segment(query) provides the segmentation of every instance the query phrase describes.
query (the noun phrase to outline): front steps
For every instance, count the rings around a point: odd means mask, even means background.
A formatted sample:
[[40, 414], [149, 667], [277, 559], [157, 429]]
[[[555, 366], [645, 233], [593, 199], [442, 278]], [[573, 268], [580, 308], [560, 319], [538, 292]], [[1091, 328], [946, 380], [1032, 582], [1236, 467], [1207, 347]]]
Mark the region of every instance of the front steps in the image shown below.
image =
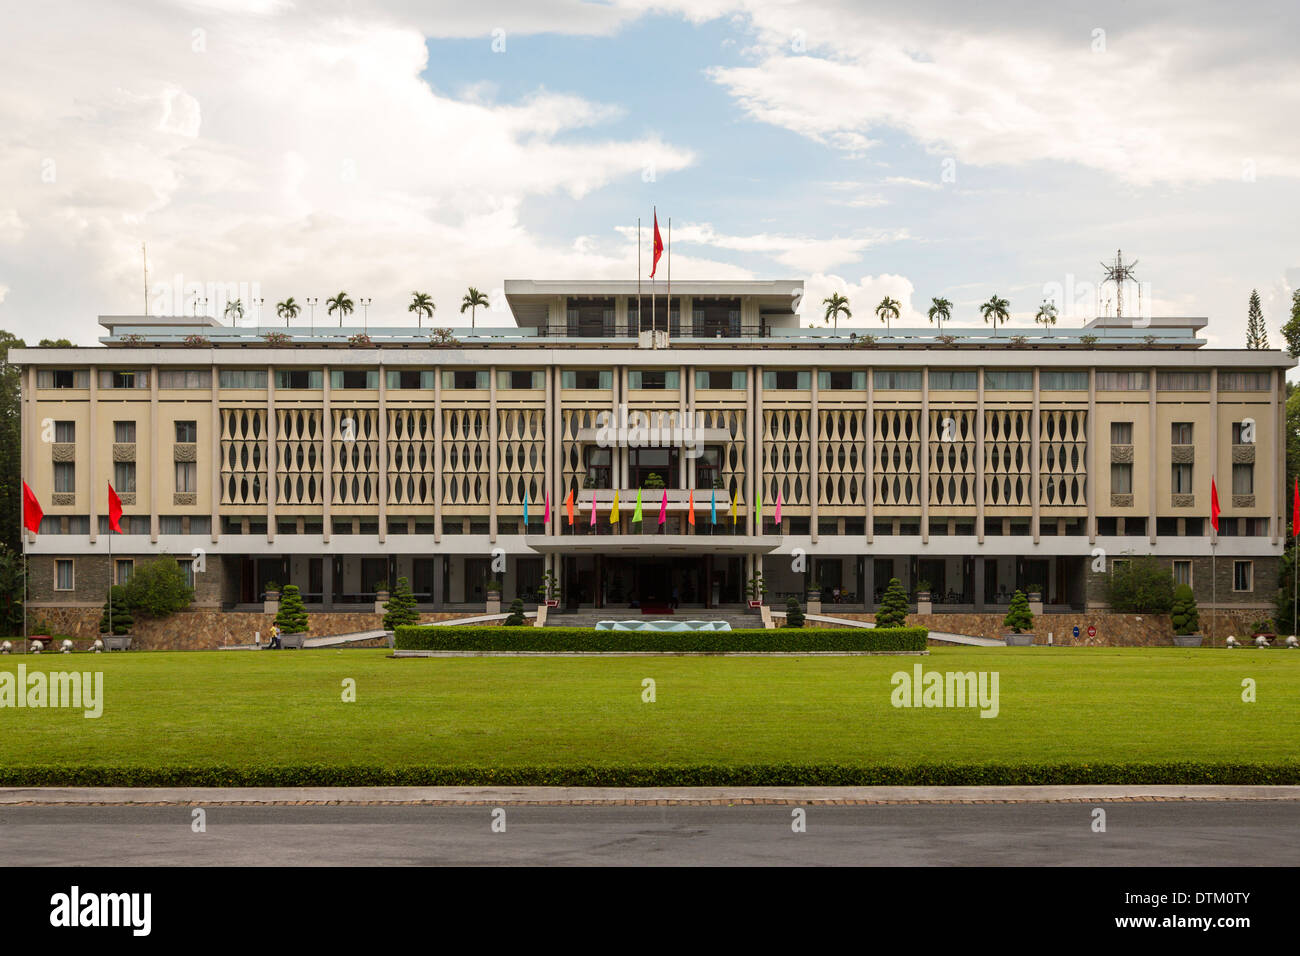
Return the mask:
[[764, 626], [758, 612], [739, 609], [720, 609], [679, 608], [673, 615], [644, 615], [637, 608], [607, 608], [598, 610], [585, 608], [570, 612], [563, 612], [558, 609], [551, 609], [547, 612], [545, 627], [570, 627], [591, 628], [601, 621], [652, 621], [657, 620], [680, 621], [691, 620], [728, 622], [733, 630], [744, 629], [760, 629]]

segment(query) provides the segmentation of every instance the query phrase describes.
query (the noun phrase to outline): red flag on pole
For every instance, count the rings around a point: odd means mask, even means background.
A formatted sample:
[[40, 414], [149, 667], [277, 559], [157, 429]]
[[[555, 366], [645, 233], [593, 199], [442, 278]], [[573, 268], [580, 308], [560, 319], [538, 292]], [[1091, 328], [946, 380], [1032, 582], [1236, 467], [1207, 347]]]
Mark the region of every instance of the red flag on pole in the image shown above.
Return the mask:
[[1293, 537], [1300, 536], [1300, 477], [1296, 477], [1293, 499], [1293, 527], [1292, 531]]
[[653, 279], [655, 275], [657, 264], [664, 250], [664, 245], [657, 222], [657, 209], [654, 215], [653, 240], [652, 271], [649, 276]]
[[108, 489], [109, 522], [111, 528], [114, 532], [121, 533], [120, 522], [123, 513], [121, 500], [109, 482]]
[[1214, 479], [1212, 476], [1211, 495], [1211, 526], [1217, 534], [1219, 528], [1219, 515], [1221, 510], [1217, 493], [1217, 487]]
[[23, 485], [23, 522], [25, 527], [34, 534], [38, 532], [40, 523], [43, 517], [43, 511], [35, 495], [24, 480]]

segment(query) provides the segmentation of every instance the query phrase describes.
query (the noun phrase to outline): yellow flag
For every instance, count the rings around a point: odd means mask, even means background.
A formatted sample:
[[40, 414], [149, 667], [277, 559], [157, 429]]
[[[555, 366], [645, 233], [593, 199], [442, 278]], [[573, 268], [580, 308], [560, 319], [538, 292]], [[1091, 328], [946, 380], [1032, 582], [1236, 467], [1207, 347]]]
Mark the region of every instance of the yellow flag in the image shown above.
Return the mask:
[[733, 494], [733, 500], [731, 510], [731, 518], [734, 526], [737, 520], [738, 510], [737, 512], [738, 491]]
[[619, 522], [619, 494], [617, 489], [614, 496], [610, 514], [610, 524], [616, 524]]

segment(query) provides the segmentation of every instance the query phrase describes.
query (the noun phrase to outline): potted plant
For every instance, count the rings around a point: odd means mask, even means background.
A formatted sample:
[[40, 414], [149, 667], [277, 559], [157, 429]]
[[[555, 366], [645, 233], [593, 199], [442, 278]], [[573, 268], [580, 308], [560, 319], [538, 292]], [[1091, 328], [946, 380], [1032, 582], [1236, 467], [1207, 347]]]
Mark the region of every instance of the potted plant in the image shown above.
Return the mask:
[[918, 614], [927, 614], [933, 614], [932, 587], [931, 582], [925, 579], [921, 579], [917, 583], [916, 601]]
[[125, 589], [122, 585], [113, 585], [109, 590], [109, 598], [105, 603], [99, 626], [100, 637], [108, 651], [118, 650], [125, 651], [130, 649], [132, 641], [131, 629], [134, 624], [126, 598]]
[[387, 580], [373, 582], [372, 590], [375, 595], [375, 600], [374, 613], [383, 613], [386, 605], [390, 599], [391, 591]]
[[501, 613], [501, 583], [494, 579], [490, 579], [486, 584], [485, 588], [486, 592], [486, 614], [497, 614]]
[[451, 328], [433, 328], [429, 337], [429, 343], [431, 347], [438, 348], [447, 348], [460, 346], [461, 342], [455, 337]]
[[875, 624], [877, 628], [892, 628], [905, 626], [908, 609], [907, 595], [898, 578], [891, 578], [885, 590], [875, 616]]
[[309, 620], [297, 585], [287, 585], [283, 589], [279, 606], [274, 622], [280, 629], [281, 647], [285, 649], [302, 649], [309, 629]]
[[784, 626], [788, 628], [802, 628], [805, 624], [805, 618], [804, 613], [795, 597], [792, 596], [787, 599], [786, 608], [786, 621]]
[[665, 486], [665, 480], [656, 472], [651, 472], [646, 476], [645, 483], [645, 487], [651, 489], [663, 489]]
[[816, 614], [820, 614], [822, 610], [822, 587], [819, 581], [811, 581], [806, 590], [807, 613]]
[[291, 336], [286, 333], [272, 331], [261, 336], [268, 346], [273, 347], [283, 347], [288, 346], [291, 342]]
[[208, 337], [198, 334], [191, 334], [184, 337], [183, 343], [185, 347], [194, 348], [206, 348], [211, 347], [211, 341]]
[[1263, 637], [1268, 643], [1272, 643], [1276, 636], [1272, 620], [1267, 618], [1263, 618], [1256, 621], [1252, 626], [1252, 637], [1258, 645], [1258, 638]]
[[1199, 615], [1194, 593], [1188, 584], [1179, 584], [1175, 589], [1173, 603], [1171, 609], [1171, 622], [1173, 626], [1175, 647], [1198, 647], [1202, 645], [1203, 635], [1199, 629]]
[[265, 585], [264, 594], [264, 604], [263, 613], [273, 615], [278, 613], [280, 596], [280, 586], [275, 581], [270, 581]]
[[348, 343], [349, 347], [369, 347], [373, 344], [371, 338], [364, 332], [359, 332], [348, 337]]
[[1030, 611], [1032, 615], [1039, 616], [1044, 613], [1042, 587], [1036, 583], [1028, 583], [1025, 588]]
[[542, 583], [538, 590], [539, 597], [549, 609], [558, 607], [560, 595], [560, 583], [558, 578], [548, 569], [543, 576]]
[[1011, 600], [1008, 612], [1003, 621], [1003, 626], [1009, 629], [1003, 636], [1008, 646], [1029, 646], [1034, 643], [1033, 626], [1033, 617], [1026, 596], [1022, 590], [1017, 589]]
[[523, 601], [517, 598], [512, 601], [509, 614], [502, 624], [505, 626], [511, 626], [513, 627], [524, 626], [525, 622]]
[[750, 599], [749, 604], [750, 608], [757, 609], [761, 608], [763, 604], [763, 596], [767, 593], [767, 589], [763, 582], [763, 577], [761, 573], [755, 572], [751, 577], [747, 583], [747, 590]]

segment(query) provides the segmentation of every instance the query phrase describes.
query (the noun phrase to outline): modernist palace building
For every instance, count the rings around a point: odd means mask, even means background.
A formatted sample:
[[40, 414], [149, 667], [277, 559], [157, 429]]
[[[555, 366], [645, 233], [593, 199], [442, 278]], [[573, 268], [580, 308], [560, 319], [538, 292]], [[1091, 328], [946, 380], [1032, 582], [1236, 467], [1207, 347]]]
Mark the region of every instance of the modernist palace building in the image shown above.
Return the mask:
[[[197, 604], [231, 609], [258, 604], [268, 583], [297, 584], [314, 610], [355, 609], [402, 575], [427, 609], [482, 608], [493, 580], [504, 598], [534, 600], [547, 570], [560, 580], [564, 608], [726, 607], [746, 601], [746, 583], [761, 569], [769, 603], [819, 589], [824, 601], [870, 611], [892, 576], [912, 590], [926, 581], [938, 612], [996, 610], [1017, 588], [1040, 587], [1048, 611], [1101, 606], [1106, 574], [1133, 556], [1153, 555], [1206, 604], [1271, 607], [1286, 536], [1284, 490], [1284, 352], [1206, 349], [1199, 318], [1097, 319], [1078, 329], [801, 329], [801, 281], [677, 282], [653, 309], [634, 281], [506, 281], [503, 293], [515, 326], [456, 328], [431, 340], [429, 328], [258, 327], [233, 327], [207, 317], [102, 316], [102, 347], [15, 350], [10, 357], [23, 368], [22, 470], [46, 512], [38, 535], [26, 534], [32, 607], [99, 607], [109, 584], [154, 555], [173, 554], [194, 577]], [[123, 534], [109, 534], [106, 493], [110, 482], [124, 502]], [[1222, 510], [1217, 535], [1210, 528], [1212, 478]]]

